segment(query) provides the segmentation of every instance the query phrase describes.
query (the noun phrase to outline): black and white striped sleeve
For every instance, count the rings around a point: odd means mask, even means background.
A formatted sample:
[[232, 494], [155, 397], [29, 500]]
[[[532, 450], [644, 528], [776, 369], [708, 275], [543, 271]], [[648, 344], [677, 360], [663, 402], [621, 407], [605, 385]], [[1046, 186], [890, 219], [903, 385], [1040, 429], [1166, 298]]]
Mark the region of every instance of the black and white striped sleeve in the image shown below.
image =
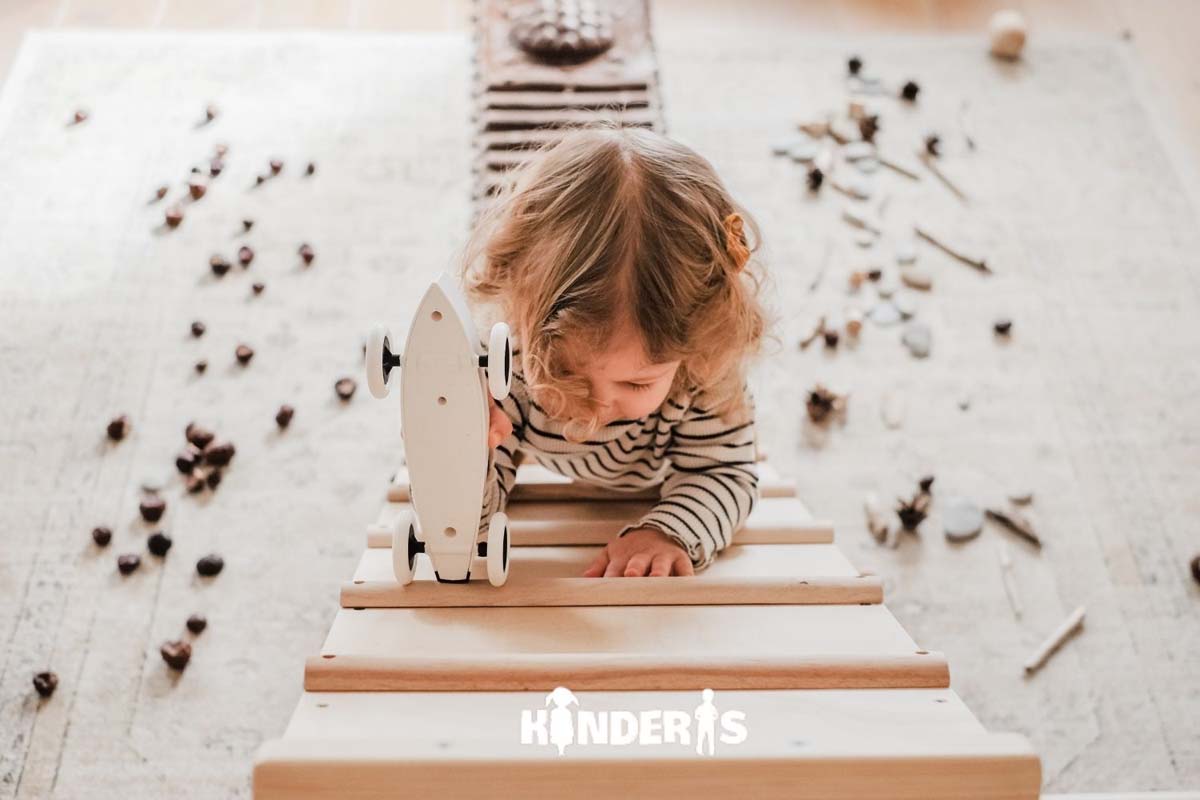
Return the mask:
[[516, 480], [515, 455], [524, 437], [525, 431], [525, 411], [511, 392], [499, 405], [508, 416], [513, 426], [513, 432], [495, 448], [489, 450], [488, 461], [479, 528], [481, 533], [487, 530], [491, 518], [495, 513], [506, 510], [509, 494]]
[[709, 411], [712, 399], [700, 392], [673, 429], [667, 455], [671, 463], [661, 489], [660, 499], [645, 516], [620, 531], [618, 537], [638, 527], [651, 527], [661, 530], [683, 546], [697, 571], [708, 566], [719, 551], [730, 545], [735, 532], [741, 528], [759, 498], [756, 462], [757, 450], [754, 401], [748, 385], [744, 385], [745, 403], [741, 409], [722, 418]]

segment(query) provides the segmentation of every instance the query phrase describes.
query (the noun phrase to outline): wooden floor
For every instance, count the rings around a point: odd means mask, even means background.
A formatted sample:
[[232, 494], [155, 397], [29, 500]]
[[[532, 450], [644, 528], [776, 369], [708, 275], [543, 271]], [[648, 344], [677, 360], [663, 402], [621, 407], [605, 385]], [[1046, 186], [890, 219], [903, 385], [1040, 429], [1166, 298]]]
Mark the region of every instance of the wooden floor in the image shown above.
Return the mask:
[[[981, 0], [729, 0], [661, 0], [653, 3], [656, 26], [701, 26], [710, 30], [739, 30], [749, 37], [757, 29], [784, 24], [846, 39], [861, 33], [979, 33], [990, 15], [998, 7], [1019, 7], [1029, 16], [1035, 37], [1041, 33], [1090, 32], [1120, 38], [1126, 31], [1148, 74], [1152, 90], [1162, 98], [1181, 139], [1200, 163], [1200, 48], [1194, 46], [1200, 32], [1200, 3], [1188, 0], [1148, 3], [1131, 0]], [[470, 2], [404, 2], [389, 0], [0, 0], [0, 78], [6, 76], [24, 31], [35, 29], [104, 29], [450, 31], [467, 31]], [[1147, 608], [1145, 618], [1126, 615], [1122, 625], [1150, 627], [1167, 605], [1179, 599], [1163, 585], [1186, 566], [1176, 558], [1154, 553], [1123, 532], [1130, 518], [1154, 517], [1160, 525], [1170, 502], [1184, 497], [1183, 484], [1196, 482], [1196, 453], [1185, 451], [1186, 431], [1175, 441], [1152, 439], [1145, 447], [1163, 445], [1164, 454], [1152, 474], [1141, 469], [1143, 461], [1104, 451], [1101, 446], [1070, 452], [1068, 462], [1077, 467], [1062, 482], [1117, 475], [1127, 467], [1133, 473], [1125, 484], [1090, 481], [1098, 495], [1106, 485], [1112, 492], [1112, 507], [1142, 504], [1133, 510], [1108, 514], [1110, 523], [1072, 552], [1084, 553], [1100, 544], [1106, 565], [1117, 572], [1118, 592], [1140, 592], [1149, 584], [1159, 584], [1158, 608]], [[957, 643], [958, 653], [949, 653], [952, 664], [983, 652], [1000, 658], [985, 619], [968, 619], [960, 610], [971, 607], [969, 595], [983, 578], [971, 572], [946, 577], [946, 583], [959, 582], [966, 589], [925, 586], [897, 577], [918, 558], [916, 548], [878, 552], [862, 531], [858, 503], [867, 471], [864, 467], [853, 473], [861, 479], [804, 493], [803, 497], [820, 517], [834, 517], [841, 535], [860, 536], [862, 551], [851, 556], [855, 566], [875, 569], [883, 578], [898, 617], [924, 641]], [[1095, 737], [1120, 735], [1123, 720], [1141, 710], [1117, 701], [1096, 712], [1092, 689], [1108, 682], [1084, 685], [1056, 701], [1080, 709], [1077, 729], [1095, 731]], [[992, 728], [1015, 729], [1023, 724], [1021, 704], [977, 705], [973, 699], [995, 689], [980, 672], [966, 670], [953, 676], [956, 687]], [[81, 726], [77, 721], [87, 709], [46, 706], [37, 734], [42, 740], [68, 730], [75, 740], [108, 735], [111, 725]], [[1085, 569], [1079, 568], [1077, 580], [1063, 580], [1061, 572], [1039, 584], [1035, 598], [1050, 606], [1083, 593]], [[87, 673], [115, 674], [126, 662], [141, 664], [141, 653], [114, 655], [112, 646], [88, 639], [92, 652], [78, 657], [100, 663]], [[1109, 785], [1091, 779], [1090, 767], [1070, 769], [1075, 760], [1071, 750], [1063, 755], [1057, 773], [1065, 773], [1061, 787], [1102, 790]], [[1093, 412], [1078, 423], [1103, 417], [1096, 409], [1118, 413], [1117, 405], [1135, 401], [1129, 386], [1109, 397], [1102, 390], [1079, 400]], [[303, 576], [315, 595], [327, 596], [326, 606], [335, 604], [336, 584], [346, 576], [313, 567]], [[289, 707], [298, 691], [302, 657], [312, 647], [298, 647], [274, 657], [295, 659], [295, 681], [276, 690], [275, 707]], [[49, 760], [26, 765], [25, 792], [35, 792], [57, 773], [57, 765]], [[231, 723], [213, 741], [212, 748], [245, 749], [255, 733]], [[33, 503], [24, 521], [29, 529], [62, 527], [65, 512], [42, 512], [39, 496], [35, 519]], [[77, 487], [53, 470], [39, 470], [46, 475], [47, 493], [74, 493]], [[1137, 743], [1130, 743], [1130, 769], [1138, 775], [1137, 787], [1168, 788], [1172, 784], [1139, 780], [1149, 768], [1136, 769]], [[1094, 636], [1091, 654], [1127, 646], [1127, 639], [1100, 640]], [[1195, 746], [1184, 741], [1169, 760], [1195, 763]], [[1171, 463], [1177, 468], [1179, 487], [1155, 483]], [[1114, 671], [1100, 659], [1081, 659], [1077, 670]], [[303, 621], [309, 630], [323, 635], [327, 621], [314, 617]], [[1074, 517], [1059, 516], [1059, 521], [1078, 519], [1082, 529], [1096, 510], [1090, 508]], [[0, 727], [1, 747], [23, 748]], [[91, 494], [78, 494], [74, 507], [102, 493], [94, 486]], [[828, 452], [805, 463], [805, 467], [839, 457]], [[1193, 498], [1186, 505], [1179, 515], [1200, 513]], [[246, 668], [241, 659], [230, 659], [231, 668], [239, 675]], [[329, 551], [345, 561], [351, 554], [330, 545]], [[962, 593], [962, 606], [939, 602]], [[263, 485], [277, 492], [287, 488], [264, 478]], [[265, 618], [254, 623], [265, 628], [283, 623]], [[212, 691], [220, 687], [197, 685], [193, 679], [194, 692]], [[76, 631], [61, 636], [63, 643], [79, 640]], [[1181, 704], [1198, 702], [1194, 694], [1178, 698]], [[133, 730], [138, 710], [129, 713], [128, 727]], [[1178, 664], [1197, 654], [1179, 652]], [[88, 601], [75, 597], [73, 606], [87, 607]], [[1166, 380], [1161, 373], [1150, 373], [1150, 380]], [[1179, 603], [1180, 614], [1196, 606]], [[1111, 429], [1095, 436], [1116, 438]], [[0, 785], [0, 798], [13, 787]], [[110, 708], [121, 708], [122, 700], [114, 699]], [[27, 678], [19, 677], [24, 691], [28, 692]], [[1063, 655], [1069, 666], [1075, 652]], [[1049, 734], [1065, 740], [1062, 730]], [[43, 742], [42, 753], [55, 751]], [[1123, 770], [1126, 765], [1113, 765], [1112, 772]], [[347, 527], [359, 529], [358, 518]], [[1146, 373], [1130, 371], [1134, 379]], [[89, 518], [91, 510], [75, 515]], [[261, 715], [261, 707], [248, 712]], [[777, 445], [781, 452], [790, 442]]]

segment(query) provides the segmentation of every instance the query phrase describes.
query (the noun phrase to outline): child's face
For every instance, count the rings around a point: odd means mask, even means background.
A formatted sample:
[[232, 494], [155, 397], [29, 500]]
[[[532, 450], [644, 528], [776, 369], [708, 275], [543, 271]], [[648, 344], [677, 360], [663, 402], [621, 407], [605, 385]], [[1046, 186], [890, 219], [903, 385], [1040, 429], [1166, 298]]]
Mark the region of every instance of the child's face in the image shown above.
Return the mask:
[[590, 383], [592, 399], [602, 408], [601, 419], [605, 424], [617, 419], [635, 419], [645, 416], [660, 406], [669, 392], [680, 360], [650, 364], [640, 338], [630, 324], [624, 324], [612, 335], [607, 351], [579, 353], [574, 371], [586, 377]]

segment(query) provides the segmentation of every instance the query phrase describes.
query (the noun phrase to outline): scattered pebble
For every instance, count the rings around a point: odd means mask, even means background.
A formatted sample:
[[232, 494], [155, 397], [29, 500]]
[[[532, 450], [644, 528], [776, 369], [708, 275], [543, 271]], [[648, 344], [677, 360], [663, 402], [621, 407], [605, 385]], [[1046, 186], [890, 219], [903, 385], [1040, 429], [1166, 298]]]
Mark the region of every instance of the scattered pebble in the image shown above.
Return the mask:
[[1200, 583], [1200, 555], [1197, 555], [1191, 560], [1190, 565], [1191, 573], [1194, 579], [1198, 583]]
[[315, 253], [312, 247], [307, 243], [302, 243], [298, 249], [298, 253], [306, 265], [311, 264], [315, 257]]
[[341, 400], [346, 401], [350, 400], [354, 394], [357, 387], [357, 382], [352, 378], [344, 377], [336, 381], [334, 389], [337, 395]]
[[315, 162], [308, 162], [305, 169], [305, 175], [310, 176], [314, 175], [316, 170], [316, 166]]
[[161, 497], [153, 495], [142, 499], [139, 504], [139, 511], [143, 519], [147, 522], [153, 523], [159, 521], [162, 517], [166, 509], [166, 501]]
[[106, 427], [106, 433], [108, 438], [114, 442], [123, 440], [129, 433], [131, 426], [128, 416], [123, 414], [116, 417], [109, 422]]
[[239, 344], [235, 350], [235, 357], [238, 362], [239, 363], [244, 366], [250, 362], [254, 355], [254, 350], [249, 346], [245, 344]]
[[103, 526], [98, 526], [93, 529], [91, 533], [92, 538], [96, 545], [103, 547], [107, 546], [110, 542], [112, 537], [112, 532], [110, 528]]
[[167, 641], [160, 648], [160, 653], [163, 659], [171, 669], [178, 671], [185, 669], [190, 660], [192, 649], [189, 643], [181, 640]]
[[962, 542], [975, 538], [981, 532], [984, 519], [982, 509], [976, 504], [967, 498], [960, 496], [951, 496], [940, 503], [944, 534], [949, 541]]
[[932, 334], [928, 325], [920, 322], [911, 322], [906, 327], [902, 335], [902, 342], [914, 357], [923, 358], [929, 355], [932, 343]]
[[247, 218], [242, 220], [243, 228], [245, 232], [249, 232], [253, 227], [255, 223], [253, 219]]
[[917, 257], [916, 243], [910, 238], [904, 238], [896, 247], [895, 254], [895, 258], [898, 264], [902, 265], [906, 265], [914, 263]]
[[192, 322], [190, 328], [192, 336], [198, 338], [202, 336], [206, 331], [206, 325], [201, 321], [197, 320]]
[[223, 558], [216, 554], [209, 554], [199, 559], [196, 564], [196, 570], [202, 576], [210, 577], [218, 574], [222, 571], [224, 564]]
[[863, 62], [861, 58], [857, 56], [851, 56], [847, 62], [847, 67], [849, 75], [859, 75], [863, 66]]
[[791, 146], [787, 151], [787, 154], [792, 161], [799, 163], [810, 163], [815, 160], [818, 153], [818, 146], [813, 140], [807, 137], [802, 137], [795, 140]]
[[202, 450], [208, 446], [215, 438], [215, 434], [207, 429], [200, 426], [193, 422], [189, 422], [185, 429], [185, 438], [194, 446]]
[[920, 490], [925, 493], [930, 493], [933, 485], [935, 482], [935, 475], [925, 475], [919, 479], [918, 484]]
[[248, 267], [253, 260], [255, 255], [253, 249], [244, 245], [238, 249], [237, 257], [239, 262], [244, 268]]
[[895, 294], [891, 301], [899, 313], [902, 319], [906, 320], [910, 319], [916, 315], [918, 309], [917, 298], [912, 292], [906, 291], [900, 291]]
[[74, 112], [73, 119], [73, 124], [81, 124], [89, 118], [89, 114], [87, 110], [83, 109], [79, 109]]
[[211, 122], [216, 118], [218, 114], [218, 110], [216, 106], [211, 104], [206, 107], [205, 112], [205, 116], [206, 122]]
[[903, 528], [908, 531], [915, 531], [921, 523], [926, 518], [931, 497], [928, 493], [919, 491], [909, 500], [900, 500], [897, 505], [896, 512]]
[[940, 157], [940, 146], [941, 142], [939, 136], [935, 134], [930, 134], [925, 137], [924, 142], [925, 151], [931, 156], [936, 157]]
[[1007, 336], [1011, 333], [1012, 323], [1011, 319], [1003, 318], [999, 318], [993, 324], [993, 329], [996, 334], [1000, 336]]
[[36, 673], [33, 679], [33, 685], [38, 694], [44, 698], [50, 697], [56, 689], [58, 684], [58, 676], [52, 670]]
[[1006, 60], [1016, 60], [1020, 57], [1026, 42], [1027, 32], [1027, 25], [1024, 16], [1014, 9], [1004, 9], [996, 12], [991, 18], [989, 24], [989, 37], [990, 43], [989, 52], [995, 57]]
[[187, 629], [194, 634], [198, 634], [204, 631], [207, 626], [207, 620], [202, 614], [191, 614], [186, 622]]
[[230, 442], [224, 441], [222, 442], [211, 443], [203, 449], [203, 457], [206, 465], [216, 467], [224, 467], [228, 465], [236, 453], [236, 447]]
[[161, 200], [167, 195], [169, 191], [169, 187], [165, 185], [157, 187], [155, 194], [155, 200]]
[[874, 145], [869, 142], [861, 141], [849, 143], [842, 148], [843, 157], [848, 161], [853, 162], [863, 159], [875, 157], [876, 149]]
[[904, 83], [900, 92], [901, 99], [910, 102], [915, 102], [920, 91], [920, 86], [914, 81], [910, 80]]
[[210, 266], [213, 272], [217, 277], [221, 277], [228, 273], [232, 265], [222, 255], [215, 254], [210, 257]]
[[202, 359], [197, 361], [194, 365], [194, 369], [198, 374], [202, 374], [206, 371], [208, 364], [206, 360]]
[[822, 334], [825, 346], [831, 349], [835, 349], [839, 342], [839, 332], [835, 329], [826, 329]]
[[275, 416], [275, 421], [280, 429], [286, 429], [289, 425], [294, 415], [294, 407], [286, 405], [281, 405]]
[[1033, 500], [1033, 491], [1024, 490], [1024, 491], [1015, 492], [1007, 495], [1009, 501], [1015, 505], [1029, 505]]
[[197, 177], [193, 177], [188, 184], [189, 194], [193, 200], [200, 200], [206, 193], [207, 187], [203, 180]]
[[162, 557], [166, 555], [173, 543], [172, 539], [168, 535], [161, 531], [156, 531], [147, 539], [147, 546], [150, 552], [155, 556]]
[[224, 168], [224, 163], [223, 159], [217, 157], [210, 160], [209, 169], [210, 177], [215, 178], [221, 174]]
[[177, 227], [182, 221], [184, 216], [182, 209], [178, 206], [171, 206], [166, 211], [164, 215], [165, 222], [168, 227], [173, 228]]
[[205, 483], [210, 490], [215, 490], [221, 482], [222, 478], [222, 472], [218, 469], [210, 470], [205, 477]]
[[185, 489], [190, 494], [198, 494], [205, 488], [206, 484], [205, 477], [202, 470], [197, 469], [194, 473], [188, 476], [185, 481]]
[[121, 574], [127, 575], [133, 572], [140, 566], [141, 560], [139, 555], [135, 554], [123, 554], [118, 556], [117, 563], [118, 569]]
[[907, 286], [911, 288], [923, 291], [929, 291], [932, 287], [932, 276], [922, 270], [911, 268], [900, 271], [900, 280]]
[[283, 161], [279, 159], [271, 159], [269, 163], [270, 171], [272, 175], [278, 175], [282, 171], [283, 165]]
[[175, 462], [178, 471], [182, 474], [191, 474], [200, 461], [201, 451], [193, 445], [189, 444], [177, 454]]
[[265, 284], [261, 282], [254, 282], [251, 287], [254, 295], [260, 295], [265, 289]]
[[901, 314], [895, 305], [890, 302], [881, 302], [872, 307], [868, 313], [869, 319], [876, 324], [885, 327], [893, 325], [897, 323], [901, 320]]
[[824, 180], [824, 173], [819, 167], [812, 167], [806, 174], [806, 184], [810, 192], [818, 192], [822, 185]]

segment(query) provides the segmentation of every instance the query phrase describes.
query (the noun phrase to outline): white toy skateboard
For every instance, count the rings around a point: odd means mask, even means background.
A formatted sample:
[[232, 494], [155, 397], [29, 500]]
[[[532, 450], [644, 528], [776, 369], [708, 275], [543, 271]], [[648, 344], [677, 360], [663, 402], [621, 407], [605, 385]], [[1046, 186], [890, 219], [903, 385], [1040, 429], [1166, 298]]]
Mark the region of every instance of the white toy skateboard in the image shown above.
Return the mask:
[[387, 328], [375, 326], [366, 349], [367, 384], [375, 398], [387, 397], [392, 369], [401, 368], [401, 426], [409, 474], [411, 511], [401, 515], [392, 531], [394, 576], [401, 585], [412, 583], [416, 554], [425, 553], [431, 561], [437, 581], [447, 583], [466, 583], [476, 554], [486, 558], [488, 580], [496, 587], [504, 584], [508, 576], [510, 542], [507, 516], [501, 511], [490, 518], [486, 542], [477, 541], [486, 478], [491, 397], [500, 400], [508, 395], [512, 377], [509, 326], [501, 322], [492, 327], [487, 353], [481, 354], [468, 305], [451, 276], [443, 272], [424, 294], [412, 321], [402, 354], [393, 353]]

